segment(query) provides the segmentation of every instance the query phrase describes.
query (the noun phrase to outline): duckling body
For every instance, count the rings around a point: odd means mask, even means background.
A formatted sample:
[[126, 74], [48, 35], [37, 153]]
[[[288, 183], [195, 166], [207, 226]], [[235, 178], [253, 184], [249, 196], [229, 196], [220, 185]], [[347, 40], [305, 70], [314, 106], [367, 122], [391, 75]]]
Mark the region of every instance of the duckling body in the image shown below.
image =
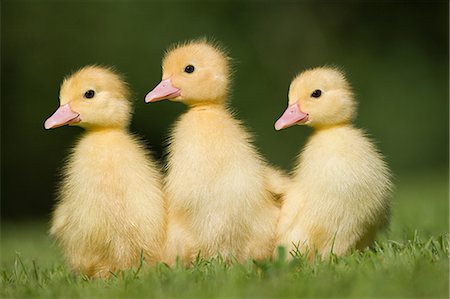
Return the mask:
[[[354, 128], [349, 121], [353, 112], [351, 93], [338, 93], [339, 88], [346, 89], [347, 85], [322, 84], [323, 80], [332, 80], [335, 76], [343, 80], [342, 76], [334, 70], [315, 69], [306, 73], [302, 79], [297, 78], [291, 86], [290, 105], [299, 105], [304, 118], [300, 121], [310, 125], [315, 129], [298, 158], [296, 167], [282, 207], [278, 229], [278, 245], [284, 246], [288, 249], [313, 255], [315, 250], [322, 258], [330, 254], [343, 255], [353, 248], [362, 249], [371, 244], [377, 232], [388, 224], [390, 205], [389, 199], [390, 181], [390, 173], [382, 157], [373, 144], [361, 130]], [[319, 87], [323, 95], [317, 99], [304, 97], [299, 91], [304, 92], [308, 95]], [[339, 115], [334, 122], [331, 112], [335, 105]], [[347, 97], [342, 103], [334, 97]], [[297, 103], [291, 99], [299, 99]], [[294, 84], [300, 85], [297, 89]]]
[[292, 251], [298, 245], [300, 249], [306, 247], [311, 251], [316, 249], [322, 257], [332, 252], [337, 255], [342, 255], [352, 248], [362, 249], [369, 245], [375, 236], [375, 232], [387, 224], [389, 212], [389, 205], [384, 194], [386, 191], [384, 186], [388, 184], [386, 167], [379, 154], [368, 139], [364, 136], [363, 132], [350, 126], [340, 126], [316, 131], [308, 141], [298, 160], [298, 165], [293, 176], [293, 182], [287, 193], [281, 214], [279, 227], [280, 243]]
[[[224, 107], [216, 106], [192, 108], [180, 118], [173, 131], [169, 148], [168, 171], [166, 179], [166, 189], [169, 200], [169, 232], [167, 251], [168, 259], [172, 260], [181, 253], [183, 260], [190, 261], [200, 252], [201, 256], [208, 258], [220, 254], [226, 258], [233, 257], [239, 260], [251, 257], [260, 259], [269, 256], [274, 247], [274, 231], [278, 212], [278, 208], [274, 205], [272, 194], [264, 187], [264, 164], [249, 141], [250, 137]], [[185, 231], [188, 236], [187, 242], [178, 236], [183, 235], [180, 231]]]
[[[116, 116], [120, 116], [119, 111], [115, 104], [123, 103], [127, 107], [126, 99], [103, 90], [106, 86], [100, 82], [96, 85], [91, 81], [92, 77], [86, 78], [86, 68], [74, 75], [78, 82], [69, 79], [62, 88], [61, 104], [68, 103], [80, 116], [81, 120], [78, 125], [84, 126], [86, 131], [74, 148], [65, 166], [63, 180], [59, 191], [58, 202], [53, 215], [50, 233], [54, 236], [62, 248], [72, 270], [93, 277], [108, 277], [111, 272], [138, 266], [142, 255], [148, 264], [160, 260], [162, 248], [165, 240], [166, 219], [161, 177], [156, 164], [152, 161], [139, 141], [127, 131], [127, 123], [112, 125], [108, 117], [104, 118], [107, 123], [100, 122], [96, 114], [107, 115], [110, 107]], [[88, 87], [94, 85], [98, 96], [85, 101], [76, 98], [86, 79]], [[93, 67], [87, 73], [96, 76], [104, 75], [110, 80], [119, 80], [109, 70]], [[128, 119], [124, 113], [123, 120]]]
[[228, 59], [221, 50], [205, 41], [195, 41], [176, 47], [168, 52], [163, 62], [163, 81], [147, 95], [146, 102], [152, 102], [162, 99], [169, 99], [186, 103], [190, 108], [176, 123], [170, 137], [167, 171], [165, 186], [168, 198], [168, 238], [165, 249], [166, 263], [173, 264], [178, 256], [186, 265], [194, 260], [197, 255], [207, 259], [221, 255], [227, 262], [234, 259], [241, 261], [250, 258], [260, 259], [270, 257], [274, 248], [276, 224], [279, 213], [274, 194], [278, 190], [271, 190], [270, 185], [275, 181], [274, 176], [251, 143], [251, 137], [226, 108], [226, 102], [229, 85], [229, 72]]
[[148, 160], [144, 151], [136, 140], [125, 132], [118, 130], [106, 130], [102, 131], [86, 133], [74, 149], [66, 166], [64, 179], [60, 191], [59, 202], [53, 216], [51, 231], [62, 247], [72, 269], [93, 277], [108, 277], [111, 271], [130, 268], [139, 265], [141, 254], [150, 263], [159, 260], [164, 240], [164, 216], [160, 178], [155, 165]]

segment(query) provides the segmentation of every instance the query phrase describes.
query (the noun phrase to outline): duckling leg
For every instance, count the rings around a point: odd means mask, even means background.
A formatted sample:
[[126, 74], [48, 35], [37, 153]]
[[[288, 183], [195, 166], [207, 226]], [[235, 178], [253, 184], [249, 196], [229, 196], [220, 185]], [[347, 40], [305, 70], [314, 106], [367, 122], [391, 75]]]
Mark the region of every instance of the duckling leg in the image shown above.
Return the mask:
[[[243, 256], [248, 257], [250, 257], [255, 260], [261, 260], [268, 259], [272, 258], [272, 253], [274, 250], [275, 245], [274, 242], [275, 241], [273, 237], [267, 239], [267, 235], [263, 235], [261, 239], [255, 239], [252, 243], [248, 244], [248, 248], [247, 252], [249, 252]], [[240, 262], [243, 262], [242, 258]]]
[[[278, 251], [278, 247], [281, 246], [285, 248], [288, 259], [292, 258], [292, 255], [298, 252], [303, 253], [309, 250], [309, 229], [304, 225], [305, 215], [304, 201], [297, 201], [289, 200], [284, 202], [280, 214], [277, 232], [277, 239], [275, 251], [275, 258]], [[287, 196], [291, 198], [294, 194], [301, 193], [292, 188]]]
[[93, 278], [107, 279], [111, 277], [111, 276], [114, 271], [110, 270], [106, 265], [101, 266], [97, 265], [98, 266], [93, 266], [85, 270], [84, 272], [88, 277]]
[[189, 232], [187, 232], [179, 222], [175, 219], [170, 219], [168, 226], [167, 238], [164, 250], [164, 256], [163, 261], [170, 266], [175, 266], [177, 258], [180, 258], [184, 266], [188, 266], [195, 258], [195, 253], [197, 252], [195, 249], [195, 243], [194, 239]]
[[375, 239], [376, 234], [378, 230], [377, 228], [373, 228], [368, 232], [358, 241], [356, 245], [356, 249], [361, 250], [363, 250], [368, 247], [372, 245]]
[[109, 278], [113, 270], [106, 266], [106, 263], [102, 261], [104, 258], [97, 254], [90, 254], [84, 251], [82, 252], [72, 253], [69, 262], [72, 272], [79, 274], [83, 274], [91, 278]]
[[[285, 248], [286, 253], [288, 259], [292, 259], [293, 255], [300, 253], [302, 254], [307, 252], [311, 252], [309, 245], [309, 240], [308, 235], [304, 228], [299, 225], [295, 225], [288, 228], [287, 232], [279, 236], [278, 245], [277, 247], [281, 246]], [[278, 248], [276, 248], [274, 254], [276, 258], [277, 256]]]
[[[375, 234], [371, 229], [367, 230], [362, 223], [349, 225], [340, 228], [337, 232], [333, 233], [330, 231], [323, 230], [322, 234], [317, 231], [313, 231], [312, 241], [321, 257], [324, 258], [328, 257], [331, 253], [337, 256], [342, 256], [349, 252], [351, 249], [355, 249], [358, 247], [363, 248], [363, 246], [373, 241]], [[360, 244], [360, 246], [356, 245]]]

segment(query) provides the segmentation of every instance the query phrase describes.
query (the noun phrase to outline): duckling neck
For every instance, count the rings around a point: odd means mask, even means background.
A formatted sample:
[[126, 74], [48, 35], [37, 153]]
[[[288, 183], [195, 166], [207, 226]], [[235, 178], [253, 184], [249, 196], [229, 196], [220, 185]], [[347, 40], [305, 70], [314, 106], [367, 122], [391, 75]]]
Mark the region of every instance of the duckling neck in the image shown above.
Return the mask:
[[353, 124], [346, 122], [342, 123], [334, 124], [325, 125], [315, 126], [314, 129], [317, 132], [323, 131], [331, 129], [344, 128], [353, 126], [351, 125]]
[[224, 109], [225, 107], [225, 106], [224, 102], [212, 101], [201, 101], [203, 102], [191, 103], [189, 106], [190, 110], [194, 111], [199, 110], [219, 109]]
[[227, 99], [226, 95], [223, 96], [218, 98], [214, 98], [202, 100], [201, 101], [197, 100], [189, 100], [184, 102], [191, 108], [204, 107], [202, 108], [209, 107], [222, 107], [226, 106]]
[[110, 133], [119, 132], [123, 133], [128, 131], [127, 127], [91, 127], [86, 130], [86, 134], [97, 133]]

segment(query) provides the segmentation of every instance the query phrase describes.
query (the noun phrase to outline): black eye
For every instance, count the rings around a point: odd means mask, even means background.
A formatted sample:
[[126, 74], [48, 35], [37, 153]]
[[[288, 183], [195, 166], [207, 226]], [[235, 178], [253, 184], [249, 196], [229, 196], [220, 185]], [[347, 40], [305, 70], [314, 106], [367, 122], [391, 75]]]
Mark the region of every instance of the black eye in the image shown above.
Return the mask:
[[89, 99], [94, 97], [95, 93], [93, 90], [89, 90], [85, 92], [84, 97]]
[[320, 97], [322, 93], [321, 90], [315, 90], [311, 95], [311, 97], [318, 98]]
[[193, 65], [189, 65], [187, 66], [186, 66], [184, 71], [187, 73], [193, 73], [195, 69]]

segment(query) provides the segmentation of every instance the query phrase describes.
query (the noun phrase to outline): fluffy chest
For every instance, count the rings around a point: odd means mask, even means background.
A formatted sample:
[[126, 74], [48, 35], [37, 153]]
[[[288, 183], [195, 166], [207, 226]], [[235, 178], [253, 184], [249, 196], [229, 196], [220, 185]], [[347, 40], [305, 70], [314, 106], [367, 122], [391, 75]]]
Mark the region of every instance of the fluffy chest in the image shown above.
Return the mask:
[[339, 128], [315, 133], [310, 139], [299, 157], [298, 165], [292, 186], [288, 193], [285, 206], [282, 208], [286, 211], [295, 211], [297, 217], [303, 217], [303, 223], [329, 223], [332, 227], [343, 221], [356, 221], [376, 223], [383, 220], [389, 205], [388, 196], [390, 183], [389, 178], [389, 171], [380, 155], [369, 139], [365, 137], [361, 131], [350, 128]]
[[212, 211], [220, 211], [235, 212], [252, 202], [260, 199], [262, 185], [261, 160], [251, 144], [247, 133], [241, 128], [239, 123], [224, 111], [191, 111], [182, 116], [174, 128], [169, 149], [168, 164], [168, 173], [166, 179], [166, 186], [171, 200], [178, 207], [182, 207], [200, 213], [205, 210], [205, 215]]
[[362, 197], [371, 197], [375, 190], [380, 189], [385, 182], [386, 172], [385, 166], [380, 156], [369, 140], [358, 130], [349, 128], [340, 128], [338, 129], [329, 129], [323, 132], [319, 132], [312, 136], [299, 157], [299, 164], [297, 169], [296, 178], [298, 186], [301, 186], [302, 192], [307, 197], [314, 198], [318, 200], [343, 201], [351, 201], [358, 200]]
[[251, 171], [259, 166], [259, 159], [249, 140], [248, 134], [241, 128], [240, 124], [224, 111], [201, 111], [191, 111], [182, 116], [173, 131], [171, 138], [171, 144], [169, 148], [169, 172], [175, 172], [182, 173], [191, 177], [205, 179], [207, 180], [217, 176], [221, 177], [226, 176], [239, 176], [247, 167]]
[[369, 144], [362, 135], [351, 130], [341, 129], [329, 129], [321, 132], [316, 132], [308, 141], [303, 150], [300, 154], [298, 164], [298, 175], [302, 177], [307, 177], [312, 176], [315, 172], [319, 178], [326, 174], [325, 180], [328, 176], [343, 177], [351, 176], [353, 171], [360, 171], [359, 167], [363, 167], [367, 159], [374, 153]]
[[130, 137], [123, 133], [90, 133], [82, 138], [75, 148], [69, 160], [65, 170], [65, 177], [63, 181], [62, 197], [74, 202], [85, 202], [87, 207], [97, 204], [114, 207], [115, 204], [119, 205], [123, 204], [124, 199], [131, 190], [138, 188], [140, 184], [145, 185], [143, 178], [150, 178], [147, 168], [145, 157]]

